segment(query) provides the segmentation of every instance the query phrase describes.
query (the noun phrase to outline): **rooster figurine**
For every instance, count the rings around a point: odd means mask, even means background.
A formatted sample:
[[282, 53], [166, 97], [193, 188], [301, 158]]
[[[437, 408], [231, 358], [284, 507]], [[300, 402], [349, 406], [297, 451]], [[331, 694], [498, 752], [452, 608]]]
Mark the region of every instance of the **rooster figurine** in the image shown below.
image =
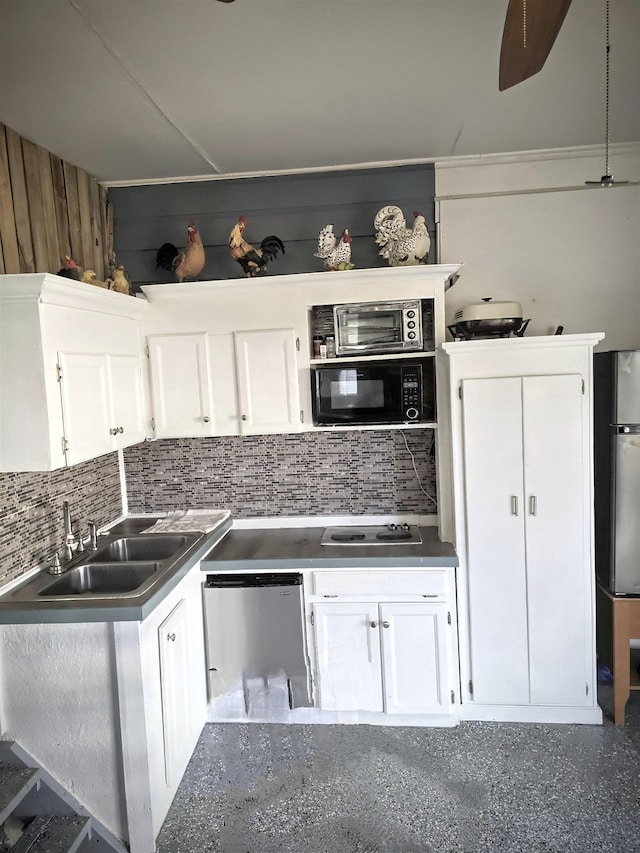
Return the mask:
[[180, 252], [173, 243], [165, 243], [161, 246], [156, 255], [156, 267], [174, 272], [179, 283], [183, 283], [187, 279], [195, 279], [203, 269], [205, 262], [205, 253], [201, 237], [194, 221], [190, 220], [187, 230], [187, 246]]
[[247, 218], [241, 214], [229, 237], [229, 248], [231, 257], [238, 262], [248, 277], [255, 277], [267, 273], [267, 263], [275, 259], [279, 252], [285, 253], [284, 243], [277, 236], [273, 235], [268, 236], [263, 239], [258, 249], [246, 242], [243, 235], [247, 222]]
[[414, 222], [412, 230], [407, 227], [402, 211], [398, 206], [388, 205], [379, 210], [374, 219], [374, 225], [376, 232], [376, 242], [381, 248], [379, 255], [387, 259], [390, 266], [406, 266], [422, 264], [427, 262], [431, 242], [425, 219], [421, 213], [414, 211]]
[[65, 256], [64, 261], [64, 265], [61, 269], [57, 271], [56, 275], [78, 281], [81, 281], [81, 273], [80, 269], [75, 262], [70, 256]]
[[333, 223], [329, 223], [319, 232], [318, 239], [318, 250], [313, 256], [322, 259], [325, 270], [349, 270], [354, 268], [354, 264], [351, 263], [351, 247], [352, 239], [349, 233], [348, 229], [344, 229], [339, 241], [336, 243], [336, 237], [333, 230]]
[[118, 265], [115, 270], [113, 275], [113, 279], [109, 287], [110, 290], [129, 295], [130, 293], [130, 285], [125, 273], [123, 265]]

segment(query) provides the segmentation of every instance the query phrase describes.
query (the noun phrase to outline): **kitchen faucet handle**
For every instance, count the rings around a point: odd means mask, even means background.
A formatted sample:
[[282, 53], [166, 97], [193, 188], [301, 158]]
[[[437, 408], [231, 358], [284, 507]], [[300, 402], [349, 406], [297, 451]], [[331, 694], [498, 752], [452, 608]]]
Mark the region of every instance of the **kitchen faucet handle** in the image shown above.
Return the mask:
[[98, 537], [97, 528], [97, 523], [91, 521], [88, 522], [89, 534], [89, 544], [88, 546], [89, 550], [98, 550], [97, 535]]

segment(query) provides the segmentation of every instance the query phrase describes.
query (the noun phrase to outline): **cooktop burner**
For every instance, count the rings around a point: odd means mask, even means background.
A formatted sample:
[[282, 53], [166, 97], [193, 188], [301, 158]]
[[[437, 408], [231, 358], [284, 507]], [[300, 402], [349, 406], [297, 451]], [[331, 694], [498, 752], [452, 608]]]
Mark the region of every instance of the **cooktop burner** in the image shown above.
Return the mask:
[[413, 544], [420, 544], [422, 540], [418, 526], [403, 524], [399, 525], [390, 524], [385, 526], [346, 526], [325, 528], [321, 541], [321, 545], [340, 545], [344, 546], [367, 545]]

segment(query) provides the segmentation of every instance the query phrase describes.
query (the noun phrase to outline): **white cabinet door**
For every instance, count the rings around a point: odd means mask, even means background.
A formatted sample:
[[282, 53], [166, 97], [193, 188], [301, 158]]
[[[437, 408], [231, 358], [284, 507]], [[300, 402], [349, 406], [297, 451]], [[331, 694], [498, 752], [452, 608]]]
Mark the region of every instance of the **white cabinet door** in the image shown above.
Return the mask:
[[112, 429], [116, 430], [115, 437], [117, 447], [126, 447], [145, 440], [144, 410], [141, 366], [139, 358], [132, 356], [110, 355], [108, 359], [112, 412]]
[[295, 330], [291, 329], [269, 329], [263, 330], [238, 332], [234, 333], [236, 352], [238, 391], [241, 423], [240, 427], [243, 434], [283, 433], [301, 430]]
[[317, 667], [316, 673], [319, 707], [323, 710], [339, 710], [383, 711], [380, 644], [378, 621], [378, 606], [374, 603], [319, 603], [313, 605], [313, 620]]
[[527, 610], [527, 597], [525, 567], [521, 378], [477, 379], [462, 381], [462, 399], [464, 439], [465, 493], [468, 554], [469, 627], [474, 701], [507, 704], [527, 704], [529, 699]]
[[417, 602], [380, 604], [380, 628], [382, 643], [382, 653], [385, 711], [389, 713], [438, 714], [450, 713], [452, 701], [449, 679], [449, 660], [447, 636], [447, 605]]
[[165, 760], [165, 778], [167, 786], [172, 787], [178, 783], [182, 775], [185, 755], [188, 753], [191, 739], [189, 702], [190, 694], [189, 673], [188, 610], [184, 598], [176, 606], [158, 628], [158, 635], [162, 707], [162, 719]]
[[214, 419], [209, 362], [208, 335], [200, 334], [155, 335], [148, 338], [155, 433], [158, 438], [210, 436], [214, 434]]
[[534, 704], [583, 705], [587, 699], [586, 686], [590, 680], [591, 663], [587, 601], [589, 585], [587, 524], [590, 509], [585, 504], [589, 490], [585, 478], [588, 467], [584, 458], [582, 378], [571, 374], [545, 377], [523, 377], [523, 409], [528, 615], [529, 637], [530, 701]]
[[110, 452], [115, 448], [114, 437], [110, 432], [111, 425], [111, 410], [107, 359], [104, 355], [87, 353], [58, 353], [58, 362], [60, 373], [60, 389], [63, 414], [64, 434], [60, 439], [65, 449], [67, 465], [73, 465]]
[[483, 703], [580, 706], [586, 703], [591, 659], [588, 599], [588, 519], [585, 448], [583, 437], [584, 401], [581, 376], [571, 374], [463, 380], [463, 408], [465, 496], [467, 522], [470, 659], [474, 701]]

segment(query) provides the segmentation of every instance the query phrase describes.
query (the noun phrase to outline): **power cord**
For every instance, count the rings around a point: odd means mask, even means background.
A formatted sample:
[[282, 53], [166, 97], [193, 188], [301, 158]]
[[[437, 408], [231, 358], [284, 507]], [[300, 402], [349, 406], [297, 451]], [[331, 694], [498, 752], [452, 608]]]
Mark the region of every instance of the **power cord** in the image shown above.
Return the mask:
[[[420, 489], [423, 493], [433, 504], [437, 509], [438, 505], [437, 500], [425, 489], [419, 476], [415, 460], [415, 456], [409, 447], [404, 430], [399, 430], [402, 436], [405, 444], [406, 449], [411, 459], [416, 479]], [[427, 447], [427, 455], [429, 456], [432, 451], [434, 440], [433, 432], [430, 433], [431, 440]]]

